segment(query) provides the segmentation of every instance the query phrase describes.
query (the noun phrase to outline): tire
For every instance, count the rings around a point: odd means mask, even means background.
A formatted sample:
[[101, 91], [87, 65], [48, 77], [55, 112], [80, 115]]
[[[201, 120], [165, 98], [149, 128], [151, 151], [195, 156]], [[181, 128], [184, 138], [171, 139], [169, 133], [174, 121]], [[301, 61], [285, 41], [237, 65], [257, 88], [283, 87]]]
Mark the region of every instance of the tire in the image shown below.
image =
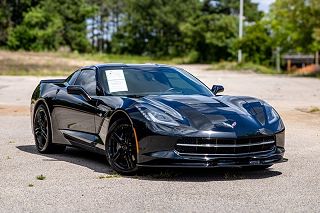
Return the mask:
[[120, 174], [125, 175], [132, 175], [136, 174], [138, 170], [137, 163], [137, 149], [135, 141], [135, 137], [132, 125], [125, 119], [121, 119], [114, 122], [109, 129], [109, 132], [107, 136], [106, 149], [106, 155], [109, 163], [113, 170]]
[[37, 107], [37, 108], [34, 115], [33, 122], [33, 130], [36, 148], [37, 148], [38, 152], [43, 153], [59, 153], [63, 152], [66, 148], [66, 146], [64, 145], [53, 144], [52, 141], [51, 122], [49, 114], [47, 108], [42, 104]]

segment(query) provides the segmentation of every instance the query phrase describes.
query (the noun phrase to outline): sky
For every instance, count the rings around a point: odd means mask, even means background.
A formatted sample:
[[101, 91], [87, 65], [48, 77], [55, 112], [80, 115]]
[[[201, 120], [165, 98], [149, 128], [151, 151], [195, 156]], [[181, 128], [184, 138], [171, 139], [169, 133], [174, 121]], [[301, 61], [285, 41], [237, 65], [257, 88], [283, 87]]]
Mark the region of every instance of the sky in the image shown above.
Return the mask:
[[256, 2], [259, 3], [259, 10], [261, 10], [265, 12], [268, 12], [269, 10], [269, 5], [273, 3], [275, 0], [252, 0], [252, 2]]

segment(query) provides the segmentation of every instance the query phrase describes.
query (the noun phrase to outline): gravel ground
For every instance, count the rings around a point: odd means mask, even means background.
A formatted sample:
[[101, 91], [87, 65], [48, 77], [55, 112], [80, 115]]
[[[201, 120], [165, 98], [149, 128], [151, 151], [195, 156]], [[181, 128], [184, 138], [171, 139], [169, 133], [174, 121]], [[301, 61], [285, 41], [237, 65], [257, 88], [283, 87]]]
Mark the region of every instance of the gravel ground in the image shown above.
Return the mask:
[[[320, 81], [316, 79], [300, 78], [293, 78], [285, 76], [270, 76], [247, 73], [208, 71], [205, 65], [183, 66], [208, 85], [221, 84], [225, 86], [224, 94], [253, 96], [266, 100], [276, 108], [283, 118], [286, 126], [286, 157], [290, 160], [286, 163], [274, 165], [271, 169], [262, 171], [252, 171], [235, 169], [185, 170], [150, 170], [139, 176], [129, 177], [118, 176], [107, 166], [104, 158], [78, 149], [68, 148], [65, 154], [44, 155], [36, 152], [31, 131], [28, 105], [31, 93], [40, 78], [34, 77], [0, 77], [0, 192], [0, 212], [141, 212], [256, 212], [320, 212], [320, 112], [309, 112], [312, 107], [320, 107]], [[36, 176], [41, 175], [45, 176], [45, 180], [37, 180]]]

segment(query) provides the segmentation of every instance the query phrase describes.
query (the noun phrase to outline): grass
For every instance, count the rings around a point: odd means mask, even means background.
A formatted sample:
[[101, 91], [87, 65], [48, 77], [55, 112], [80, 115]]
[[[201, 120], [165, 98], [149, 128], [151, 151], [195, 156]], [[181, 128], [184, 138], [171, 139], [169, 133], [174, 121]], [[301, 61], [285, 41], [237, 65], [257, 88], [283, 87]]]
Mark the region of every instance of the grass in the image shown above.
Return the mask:
[[30, 183], [29, 185], [28, 183], [28, 187], [34, 187], [34, 185]]
[[0, 50], [0, 75], [10, 75], [19, 76], [23, 75], [40, 76], [66, 76], [80, 67], [100, 63], [149, 63], [170, 64], [174, 64], [181, 59], [173, 59], [169, 58], [165, 59], [156, 59], [151, 57], [143, 56], [122, 55], [108, 54], [97, 53], [93, 54], [85, 54], [62, 52], [34, 52], [18, 51], [14, 52], [12, 51]]
[[317, 73], [314, 73], [302, 75], [300, 76], [307, 77], [311, 77], [320, 79], [320, 72], [315, 72]]
[[9, 144], [15, 143], [15, 141], [9, 141]]
[[212, 65], [211, 68], [213, 70], [226, 70], [245, 71], [253, 71], [257, 73], [270, 74], [278, 74], [280, 73], [275, 70], [270, 68], [262, 65], [258, 65], [253, 63], [247, 62], [249, 63], [240, 63], [240, 64], [236, 62], [220, 62]]
[[314, 114], [315, 113], [320, 113], [320, 108], [319, 107], [311, 106], [313, 107], [303, 108], [297, 108], [297, 110], [302, 112]]
[[316, 107], [312, 107], [307, 111], [310, 113], [315, 113], [320, 112], [320, 108]]
[[47, 178], [41, 174], [41, 175], [36, 176], [36, 179], [39, 180], [45, 180]]
[[103, 53], [90, 53], [92, 54], [87, 53], [83, 54], [75, 53], [71, 53], [64, 52], [58, 54], [63, 57], [66, 58], [95, 61], [105, 63], [134, 63], [132, 64], [139, 63], [148, 63], [169, 64], [173, 64], [175, 60], [180, 60], [178, 59], [171, 59], [167, 58], [159, 59], [146, 56], [128, 55], [107, 54]]
[[106, 179], [119, 178], [122, 176], [117, 173], [112, 173], [110, 174], [105, 175], [101, 175], [97, 178], [102, 179]]

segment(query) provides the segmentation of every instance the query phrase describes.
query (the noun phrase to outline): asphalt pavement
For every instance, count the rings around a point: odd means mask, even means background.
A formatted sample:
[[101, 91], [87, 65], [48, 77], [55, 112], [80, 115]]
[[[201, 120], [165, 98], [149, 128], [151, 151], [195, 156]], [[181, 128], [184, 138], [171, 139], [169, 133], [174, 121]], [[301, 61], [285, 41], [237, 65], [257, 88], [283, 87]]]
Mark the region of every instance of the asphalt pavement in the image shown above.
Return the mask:
[[[40, 154], [36, 151], [30, 127], [29, 108], [30, 96], [35, 86], [41, 78], [37, 77], [0, 77], [0, 212], [320, 212], [320, 113], [315, 109], [320, 108], [320, 80], [316, 79], [284, 76], [260, 75], [248, 72], [243, 73], [220, 71], [207, 71], [208, 65], [187, 65], [183, 67], [188, 70], [209, 86], [216, 84], [222, 84], [225, 88], [224, 94], [233, 95], [245, 95], [257, 97], [265, 100], [275, 107], [283, 118], [286, 128], [286, 155], [288, 162], [274, 165], [269, 169], [261, 171], [254, 171], [238, 169], [160, 169], [148, 170], [139, 175], [131, 177], [120, 176], [114, 173], [107, 164], [105, 157], [69, 147], [65, 153], [48, 155]], [[41, 174], [45, 180], [37, 179]]]

